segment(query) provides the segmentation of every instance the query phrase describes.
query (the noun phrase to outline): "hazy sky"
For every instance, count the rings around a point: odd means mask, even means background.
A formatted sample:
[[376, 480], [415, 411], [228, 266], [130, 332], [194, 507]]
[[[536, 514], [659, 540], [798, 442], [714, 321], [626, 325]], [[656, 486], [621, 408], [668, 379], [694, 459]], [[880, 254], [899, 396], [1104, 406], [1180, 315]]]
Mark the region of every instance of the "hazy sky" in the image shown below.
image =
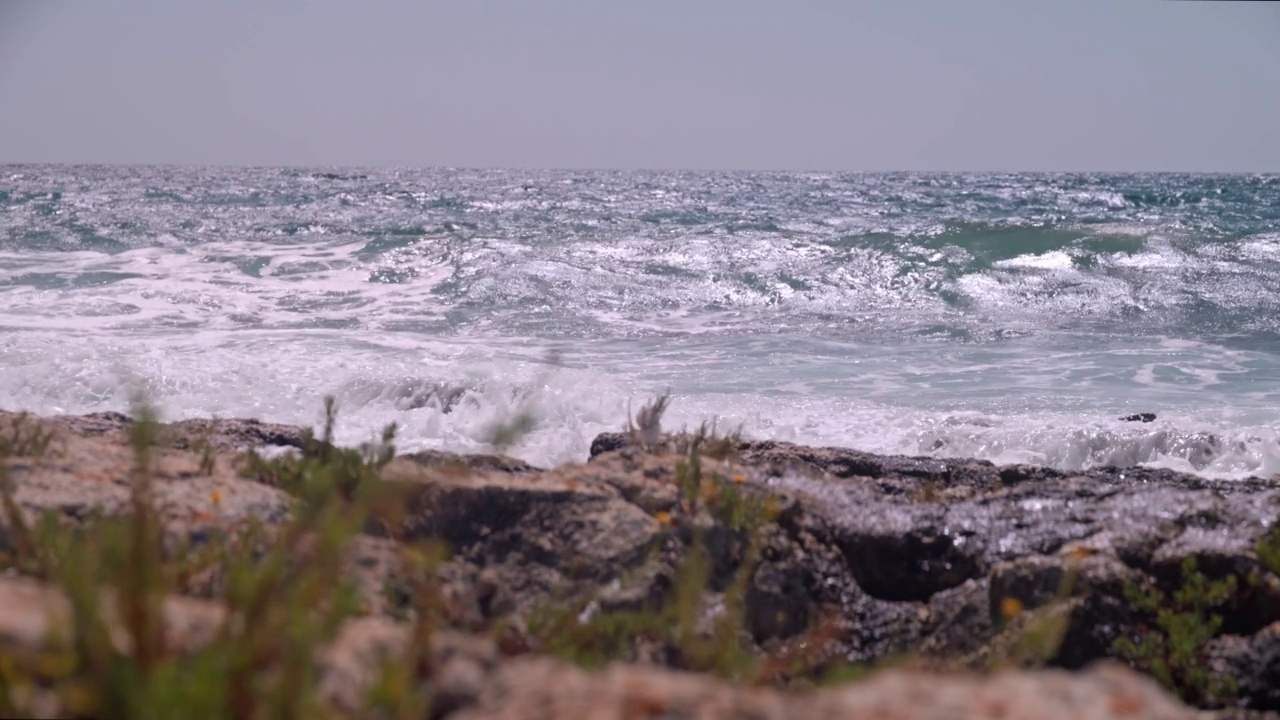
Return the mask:
[[1129, 170], [1280, 171], [1280, 3], [1162, 2], [1151, 0], [771, 0], [468, 0], [400, 2], [389, 0], [0, 0], [0, 162], [57, 162], [877, 170]]

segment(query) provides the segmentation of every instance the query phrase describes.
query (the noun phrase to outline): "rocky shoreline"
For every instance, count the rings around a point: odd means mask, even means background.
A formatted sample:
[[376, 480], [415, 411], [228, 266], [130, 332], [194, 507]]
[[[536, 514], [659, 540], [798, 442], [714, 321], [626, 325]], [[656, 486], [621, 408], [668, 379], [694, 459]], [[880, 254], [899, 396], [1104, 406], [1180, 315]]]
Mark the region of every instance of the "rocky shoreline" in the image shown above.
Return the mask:
[[[378, 516], [345, 548], [344, 572], [359, 588], [362, 609], [316, 658], [324, 703], [345, 713], [360, 714], [360, 701], [378, 664], [411, 641], [416, 588], [404, 568], [404, 547], [439, 540], [450, 552], [432, 572], [442, 620], [427, 646], [421, 683], [433, 700], [431, 716], [465, 719], [532, 717], [1005, 717], [1196, 717], [1198, 712], [1131, 666], [1159, 677], [1185, 700], [1225, 717], [1280, 712], [1280, 569], [1268, 550], [1280, 505], [1280, 481], [1215, 481], [1165, 470], [1108, 468], [1076, 473], [967, 460], [895, 457], [780, 442], [673, 437], [642, 444], [625, 433], [597, 437], [586, 462], [542, 470], [512, 458], [427, 452], [401, 455], [378, 467], [381, 481], [397, 489], [397, 507]], [[148, 467], [164, 535], [190, 545], [233, 532], [246, 522], [281, 527], [296, 511], [296, 497], [246, 470], [244, 450], [266, 447], [306, 450], [310, 441], [302, 428], [243, 420], [199, 420], [161, 426]], [[23, 524], [50, 512], [72, 528], [130, 512], [135, 469], [128, 416], [112, 413], [31, 420], [0, 411], [0, 459]], [[706, 583], [690, 638], [719, 638], [726, 617], [734, 620], [732, 644], [752, 660], [751, 673], [732, 682], [705, 673], [698, 645], [682, 646], [661, 632], [570, 642], [581, 627], [605, 627], [609, 618], [629, 618], [628, 633], [661, 614], [694, 565]], [[0, 657], [37, 655], [61, 616], [58, 588], [27, 577], [15, 563], [0, 579]], [[199, 646], [222, 620], [218, 590], [166, 599], [164, 620], [175, 646]], [[40, 453], [2, 444], [16, 423], [52, 433]], [[0, 552], [21, 552], [22, 536], [8, 516], [0, 522]], [[824, 688], [836, 672], [871, 669], [868, 677]]]

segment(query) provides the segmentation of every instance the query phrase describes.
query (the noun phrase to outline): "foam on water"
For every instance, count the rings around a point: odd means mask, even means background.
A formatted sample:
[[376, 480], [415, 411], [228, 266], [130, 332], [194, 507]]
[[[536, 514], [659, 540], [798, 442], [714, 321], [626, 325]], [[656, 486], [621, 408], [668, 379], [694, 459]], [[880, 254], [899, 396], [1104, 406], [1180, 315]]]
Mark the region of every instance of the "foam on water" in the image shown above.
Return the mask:
[[[1075, 468], [1146, 463], [1228, 478], [1277, 471], [1275, 409], [1280, 398], [1280, 238], [1280, 184], [1267, 176], [893, 175], [377, 170], [315, 172], [290, 169], [30, 167], [0, 169], [0, 406], [48, 413], [127, 409], [130, 389], [144, 389], [170, 418], [250, 415], [281, 422], [315, 423], [323, 394], [334, 394], [342, 406], [340, 440], [360, 442], [395, 420], [405, 449], [485, 450], [494, 426], [527, 411], [536, 424], [513, 453], [543, 466], [582, 458], [596, 433], [621, 427], [627, 408], [669, 388], [677, 397], [667, 425], [695, 425], [712, 416], [753, 436], [898, 453], [973, 457]], [[1155, 423], [1124, 423], [1115, 418], [1142, 410], [1160, 414]]]

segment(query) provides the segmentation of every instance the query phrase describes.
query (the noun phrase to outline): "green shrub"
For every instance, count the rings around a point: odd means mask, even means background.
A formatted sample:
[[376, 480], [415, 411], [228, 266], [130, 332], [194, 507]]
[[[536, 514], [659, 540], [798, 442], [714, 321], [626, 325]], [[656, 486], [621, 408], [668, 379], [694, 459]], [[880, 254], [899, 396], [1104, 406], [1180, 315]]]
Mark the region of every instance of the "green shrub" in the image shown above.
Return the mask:
[[1126, 637], [1117, 638], [1112, 645], [1117, 654], [1149, 673], [1163, 685], [1189, 703], [1201, 705], [1224, 701], [1236, 692], [1236, 686], [1233, 678], [1210, 672], [1205, 665], [1205, 647], [1221, 628], [1224, 618], [1214, 611], [1235, 596], [1237, 582], [1234, 576], [1212, 582], [1198, 570], [1195, 559], [1188, 557], [1181, 565], [1182, 584], [1170, 595], [1155, 587], [1146, 588], [1128, 581], [1124, 589], [1126, 599], [1154, 625], [1147, 625], [1137, 639]]
[[[151, 452], [158, 430], [153, 411], [140, 404], [129, 434], [135, 458], [128, 515], [88, 523], [72, 531], [47, 514], [36, 528], [27, 528], [6, 484], [3, 499], [20, 566], [53, 582], [67, 597], [71, 610], [70, 624], [52, 636], [43, 657], [32, 663], [0, 657], [0, 716], [31, 714], [37, 697], [54, 698], [58, 707], [72, 716], [126, 718], [308, 718], [329, 716], [318, 695], [317, 653], [359, 608], [357, 589], [345, 576], [343, 558], [350, 541], [363, 529], [380, 497], [376, 471], [393, 456], [394, 427], [388, 428], [380, 442], [355, 451], [335, 448], [331, 442], [336, 406], [327, 399], [323, 440], [309, 439], [299, 457], [250, 461], [250, 470], [260, 478], [296, 492], [301, 498], [294, 516], [281, 527], [266, 528], [256, 521], [212, 541], [194, 557], [167, 541], [152, 494]], [[221, 574], [216, 594], [227, 614], [212, 639], [197, 649], [183, 652], [166, 633], [164, 604], [196, 572], [212, 567]], [[416, 690], [373, 699], [387, 717], [423, 717], [427, 700]], [[377, 689], [414, 682], [422, 662], [401, 667], [391, 662], [374, 684]], [[415, 642], [409, 657], [422, 657], [423, 645]]]

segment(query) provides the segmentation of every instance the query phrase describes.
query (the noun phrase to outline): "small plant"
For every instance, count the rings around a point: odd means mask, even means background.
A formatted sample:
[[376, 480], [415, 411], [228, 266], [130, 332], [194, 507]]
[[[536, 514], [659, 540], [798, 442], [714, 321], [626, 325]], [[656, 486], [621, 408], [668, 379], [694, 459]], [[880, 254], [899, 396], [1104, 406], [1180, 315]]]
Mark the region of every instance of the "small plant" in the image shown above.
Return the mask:
[[0, 459], [11, 457], [42, 457], [47, 453], [55, 436], [54, 431], [39, 420], [24, 412], [10, 419], [7, 424], [0, 425]]
[[942, 497], [937, 479], [932, 478], [924, 478], [916, 487], [912, 495], [913, 502], [931, 504], [941, 502]]
[[644, 404], [634, 415], [634, 423], [628, 406], [627, 425], [625, 431], [631, 440], [647, 449], [654, 449], [661, 436], [661, 420], [671, 402], [671, 395], [669, 391]]
[[686, 454], [696, 448], [701, 455], [723, 461], [737, 458], [742, 442], [742, 431], [741, 426], [728, 434], [721, 434], [718, 430], [715, 420], [709, 424], [704, 420], [695, 431], [682, 433], [676, 439], [676, 452]]
[[508, 421], [496, 423], [489, 428], [488, 437], [489, 443], [498, 454], [505, 454], [536, 427], [536, 418], [530, 410], [523, 410]]
[[1202, 705], [1221, 701], [1236, 693], [1234, 678], [1210, 672], [1205, 665], [1204, 648], [1222, 627], [1223, 617], [1212, 610], [1220, 607], [1234, 596], [1238, 585], [1235, 577], [1212, 581], [1199, 571], [1195, 559], [1188, 557], [1181, 565], [1182, 585], [1170, 595], [1154, 587], [1146, 588], [1128, 581], [1124, 589], [1126, 599], [1139, 611], [1153, 619], [1154, 627], [1146, 627], [1137, 640], [1129, 637], [1118, 637], [1112, 645], [1117, 654], [1148, 672], [1162, 684], [1189, 703]]
[[988, 658], [988, 667], [1041, 667], [1051, 662], [1057, 656], [1070, 625], [1073, 609], [1071, 604], [1080, 576], [1080, 562], [1090, 554], [1087, 549], [1077, 548], [1066, 555], [1066, 565], [1053, 595], [1044, 602], [1030, 608], [1022, 599], [1011, 595], [1001, 597], [993, 620], [1003, 636]]
[[[662, 663], [744, 682], [779, 673], [779, 665], [755, 652], [747, 626], [747, 592], [763, 551], [764, 527], [778, 517], [773, 498], [741, 487], [742, 477], [726, 478], [703, 470], [703, 443], [716, 435], [704, 424], [696, 434], [688, 434], [678, 443], [685, 455], [676, 464], [674, 481], [678, 491], [676, 509], [658, 514], [659, 522], [678, 535], [692, 527], [690, 542], [658, 607], [621, 611], [600, 612], [594, 599], [536, 614], [530, 623], [531, 644], [557, 656], [590, 668], [616, 661], [636, 661], [655, 652]], [[719, 528], [728, 531], [728, 545], [721, 548], [734, 570], [728, 580], [713, 581], [713, 560], [703, 524], [695, 519], [701, 516], [712, 519]], [[643, 407], [629, 432], [652, 444], [661, 415], [669, 405], [670, 396], [665, 394]], [[719, 451], [727, 444], [716, 444]]]
[[[207, 542], [199, 553], [167, 536], [155, 504], [151, 460], [159, 428], [150, 407], [139, 403], [129, 435], [134, 457], [128, 513], [121, 517], [95, 520], [72, 531], [47, 513], [36, 528], [29, 529], [7, 483], [2, 484], [4, 509], [21, 567], [51, 581], [70, 602], [70, 623], [51, 636], [47, 651], [33, 662], [0, 656], [0, 716], [32, 715], [32, 698], [51, 698], [60, 713], [80, 717], [145, 717], [303, 718], [328, 715], [318, 692], [317, 653], [358, 609], [358, 593], [344, 572], [344, 557], [351, 540], [363, 529], [382, 495], [375, 473], [392, 455], [393, 427], [362, 450], [343, 450], [331, 445], [336, 406], [328, 401], [323, 440], [307, 442], [302, 458], [260, 462], [253, 467], [305, 495], [290, 521], [269, 528], [256, 521]], [[226, 612], [209, 639], [195, 648], [185, 647], [165, 620], [167, 598], [182, 591], [192, 572], [210, 566], [221, 575], [213, 594]], [[388, 663], [373, 687], [398, 689], [392, 697], [384, 693], [370, 699], [386, 717], [423, 717], [427, 706], [419, 685], [427, 646], [412, 642], [407, 663]], [[432, 613], [420, 611], [416, 640], [428, 636]]]
[[[532, 393], [521, 402], [521, 407], [509, 419], [493, 423], [487, 430], [487, 438], [490, 445], [497, 454], [505, 454], [536, 428], [537, 424], [536, 404], [532, 401]], [[544, 357], [545, 368], [531, 384], [532, 387], [545, 386], [552, 371], [562, 364], [562, 355], [558, 350], [552, 350]]]
[[718, 612], [707, 623], [711, 563], [706, 547], [697, 541], [688, 549], [661, 604], [656, 608], [622, 611], [599, 612], [593, 600], [534, 614], [528, 631], [533, 647], [588, 668], [596, 668], [615, 661], [636, 662], [646, 651], [656, 653], [663, 663], [688, 670], [706, 672], [734, 680], [747, 680], [753, 677], [759, 662], [751, 646], [745, 623], [745, 598], [747, 585], [756, 565], [755, 554], [740, 565], [733, 581], [720, 598]]
[[217, 450], [212, 440], [213, 427], [211, 423], [204, 426], [191, 442], [191, 449], [198, 455], [198, 467], [201, 474], [206, 475], [212, 475], [216, 467]]
[[331, 491], [336, 490], [341, 498], [351, 501], [366, 487], [379, 484], [379, 471], [396, 455], [393, 444], [398, 427], [393, 423], [384, 428], [379, 441], [365, 444], [359, 449], [338, 448], [333, 442], [337, 405], [332, 396], [324, 399], [324, 422], [322, 436], [318, 440], [310, 429], [304, 432], [301, 453], [286, 454], [271, 460], [264, 459], [253, 450], [246, 454], [247, 466], [241, 474], [251, 479], [280, 488], [300, 499], [306, 505], [317, 506], [330, 498]]
[[433, 634], [445, 621], [444, 601], [434, 575], [446, 556], [445, 546], [436, 542], [427, 542], [418, 547], [405, 547], [401, 554], [402, 571], [407, 581], [407, 588], [412, 607], [410, 642], [403, 656], [385, 660], [368, 693], [368, 705], [377, 717], [407, 720], [430, 717], [431, 699], [423, 689], [421, 680], [430, 676], [435, 669], [430, 651]]
[[1256, 543], [1255, 548], [1256, 553], [1262, 566], [1273, 574], [1280, 575], [1280, 520], [1278, 520], [1266, 534]]

